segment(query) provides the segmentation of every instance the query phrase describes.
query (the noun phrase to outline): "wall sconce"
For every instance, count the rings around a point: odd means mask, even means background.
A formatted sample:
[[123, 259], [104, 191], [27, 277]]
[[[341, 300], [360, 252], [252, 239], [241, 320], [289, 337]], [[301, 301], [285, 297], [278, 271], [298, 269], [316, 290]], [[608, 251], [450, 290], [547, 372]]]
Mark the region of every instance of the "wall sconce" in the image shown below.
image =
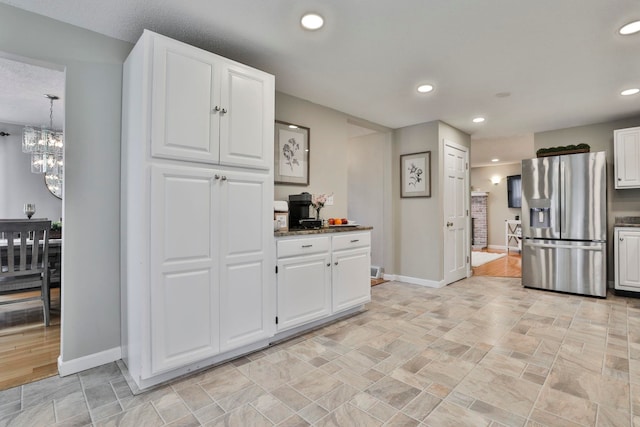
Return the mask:
[[493, 185], [498, 185], [500, 183], [501, 179], [501, 177], [496, 175], [497, 176], [492, 176], [491, 179], [490, 179]]

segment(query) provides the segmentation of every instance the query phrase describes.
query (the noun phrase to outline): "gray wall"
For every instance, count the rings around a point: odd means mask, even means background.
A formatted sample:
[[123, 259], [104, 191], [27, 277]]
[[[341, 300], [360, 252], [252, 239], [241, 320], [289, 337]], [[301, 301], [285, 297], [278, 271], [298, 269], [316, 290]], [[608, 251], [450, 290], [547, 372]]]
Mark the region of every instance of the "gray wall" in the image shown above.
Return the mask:
[[33, 218], [47, 218], [53, 221], [58, 221], [62, 216], [62, 201], [53, 195], [46, 187], [44, 180], [44, 174], [37, 174], [31, 173], [30, 155], [23, 153], [21, 148], [23, 127], [11, 124], [0, 123], [0, 131], [9, 132], [11, 136], [0, 137], [0, 201], [0, 218], [26, 218], [23, 211], [23, 204], [28, 203], [36, 203], [36, 213]]
[[120, 134], [122, 63], [133, 45], [0, 3], [0, 50], [13, 59], [23, 59], [27, 62], [57, 64], [65, 68], [66, 74], [65, 109], [65, 196], [63, 201], [64, 223], [62, 341], [61, 346], [63, 363], [65, 362], [120, 346], [119, 238], [120, 184]]
[[288, 195], [308, 192], [312, 194], [334, 194], [334, 206], [324, 206], [321, 212], [321, 217], [325, 219], [332, 217], [347, 217], [347, 174], [348, 166], [347, 151], [348, 135], [347, 126], [348, 116], [343, 113], [282, 93], [276, 92], [275, 111], [275, 119], [310, 128], [310, 167], [309, 186], [287, 185], [275, 185], [275, 200], [288, 200]]
[[374, 226], [372, 231], [371, 264], [389, 269], [385, 265], [385, 231], [389, 224], [385, 220], [385, 214], [390, 203], [390, 186], [386, 185], [390, 181], [391, 133], [375, 133], [368, 135], [350, 139], [348, 145], [348, 219], [354, 219], [361, 224]]
[[[517, 175], [521, 174], [521, 163], [472, 168], [470, 173], [472, 190], [488, 192], [488, 205], [487, 209], [488, 227], [488, 244], [490, 248], [500, 249], [505, 248], [505, 219], [515, 219], [516, 215], [521, 216], [521, 208], [509, 208], [507, 198], [507, 184], [506, 177], [510, 175]], [[490, 180], [495, 175], [500, 176], [502, 181], [497, 185], [493, 185]]]
[[617, 216], [640, 216], [640, 189], [630, 189], [618, 190], [614, 189], [614, 167], [613, 130], [640, 126], [640, 116], [622, 120], [577, 127], [539, 133], [534, 134], [535, 151], [541, 148], [583, 143], [589, 144], [592, 152], [605, 151], [607, 158], [607, 193], [608, 237], [608, 280], [613, 282], [614, 278], [613, 260], [613, 225]]
[[[394, 206], [394, 223], [395, 263], [393, 272], [398, 275], [433, 281], [440, 281], [444, 278], [442, 254], [444, 246], [443, 227], [443, 201], [441, 173], [443, 169], [443, 140], [447, 140], [470, 148], [470, 136], [440, 121], [435, 121], [394, 130], [393, 135], [393, 162], [392, 185]], [[400, 198], [400, 170], [399, 161], [400, 155], [431, 150], [431, 198]]]

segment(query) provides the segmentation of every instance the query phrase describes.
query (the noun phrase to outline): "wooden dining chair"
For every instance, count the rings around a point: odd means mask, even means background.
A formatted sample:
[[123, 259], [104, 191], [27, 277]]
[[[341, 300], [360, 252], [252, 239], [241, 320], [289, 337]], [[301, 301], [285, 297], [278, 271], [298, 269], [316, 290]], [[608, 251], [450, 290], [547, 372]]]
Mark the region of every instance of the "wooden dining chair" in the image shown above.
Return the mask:
[[21, 302], [38, 299], [42, 300], [45, 326], [49, 326], [50, 320], [48, 268], [49, 235], [52, 221], [46, 220], [0, 220], [0, 235], [3, 235], [5, 240], [0, 240], [0, 295], [22, 292], [32, 289], [40, 289], [40, 296], [0, 301], [0, 305]]

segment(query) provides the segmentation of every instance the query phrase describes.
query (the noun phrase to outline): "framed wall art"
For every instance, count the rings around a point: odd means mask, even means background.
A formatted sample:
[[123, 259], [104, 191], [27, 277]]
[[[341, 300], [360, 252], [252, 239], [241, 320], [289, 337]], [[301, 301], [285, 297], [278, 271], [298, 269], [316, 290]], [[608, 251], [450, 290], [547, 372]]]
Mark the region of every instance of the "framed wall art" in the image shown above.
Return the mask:
[[406, 154], [400, 156], [401, 186], [401, 198], [424, 197], [431, 197], [430, 162], [430, 151]]
[[309, 128], [294, 124], [275, 120], [274, 163], [274, 178], [275, 184], [303, 185], [305, 186], [309, 185], [310, 134]]

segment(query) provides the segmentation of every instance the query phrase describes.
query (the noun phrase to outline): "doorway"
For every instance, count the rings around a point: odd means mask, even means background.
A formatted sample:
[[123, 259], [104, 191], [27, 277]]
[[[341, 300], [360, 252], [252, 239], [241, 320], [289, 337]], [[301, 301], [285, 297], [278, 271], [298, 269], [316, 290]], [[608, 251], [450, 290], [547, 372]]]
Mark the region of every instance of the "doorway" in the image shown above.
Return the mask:
[[362, 225], [372, 226], [371, 235], [371, 244], [372, 286], [385, 282], [384, 270], [387, 259], [391, 254], [390, 220], [392, 207], [390, 202], [391, 196], [390, 174], [391, 168], [391, 136], [389, 131], [369, 124], [350, 120], [348, 124], [349, 137], [347, 154], [348, 158], [347, 187], [348, 195], [347, 210], [348, 218]]
[[[27, 59], [19, 59], [0, 53], [0, 74], [5, 82], [5, 92], [0, 107], [0, 130], [5, 134], [0, 140], [0, 193], [2, 201], [0, 208], [0, 219], [25, 218], [23, 207], [25, 203], [36, 204], [35, 218], [46, 218], [56, 222], [62, 219], [62, 199], [58, 197], [48, 188], [44, 175], [31, 173], [31, 155], [22, 152], [22, 131], [25, 125], [37, 127], [44, 126], [62, 130], [64, 121], [65, 72], [62, 67], [35, 66]], [[39, 300], [0, 305], [0, 366], [4, 366], [0, 374], [0, 391], [58, 374], [57, 359], [60, 353], [61, 311], [60, 263], [57, 257], [55, 263], [55, 278], [51, 292], [51, 317], [50, 326], [44, 327], [42, 304]], [[40, 295], [39, 290], [14, 294], [4, 294], [0, 298], [5, 301]], [[45, 94], [59, 96], [52, 108]], [[62, 236], [56, 236], [57, 253], [61, 255]]]

